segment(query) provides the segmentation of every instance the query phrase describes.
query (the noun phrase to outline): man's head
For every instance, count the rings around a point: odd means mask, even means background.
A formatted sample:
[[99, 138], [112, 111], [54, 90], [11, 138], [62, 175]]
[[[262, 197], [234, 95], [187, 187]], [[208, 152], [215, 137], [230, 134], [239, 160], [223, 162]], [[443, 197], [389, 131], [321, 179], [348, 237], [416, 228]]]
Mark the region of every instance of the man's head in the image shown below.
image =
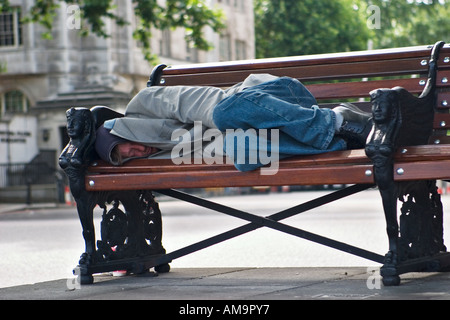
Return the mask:
[[95, 144], [95, 148], [97, 153], [101, 159], [115, 165], [120, 165], [130, 159], [137, 158], [147, 157], [150, 155], [159, 151], [157, 148], [148, 146], [121, 138], [113, 134], [102, 125], [97, 131], [97, 135]]
[[111, 153], [111, 160], [116, 163], [120, 165], [124, 162], [131, 159], [138, 158], [142, 158], [147, 157], [159, 151], [159, 149], [138, 143], [134, 142], [128, 142], [120, 143], [116, 145], [113, 149]]

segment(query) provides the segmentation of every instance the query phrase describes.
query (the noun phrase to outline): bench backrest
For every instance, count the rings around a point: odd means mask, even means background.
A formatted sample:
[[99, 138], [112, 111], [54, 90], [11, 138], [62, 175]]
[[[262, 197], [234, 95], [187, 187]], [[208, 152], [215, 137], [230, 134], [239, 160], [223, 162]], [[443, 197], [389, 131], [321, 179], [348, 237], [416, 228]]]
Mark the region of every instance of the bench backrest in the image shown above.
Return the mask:
[[[322, 107], [332, 107], [343, 101], [350, 101], [366, 111], [370, 111], [369, 92], [375, 89], [382, 88], [403, 87], [411, 93], [419, 95], [424, 90], [427, 80], [431, 53], [433, 46], [420, 46], [401, 48], [356, 52], [290, 57], [216, 63], [211, 63], [166, 67], [162, 64], [149, 81], [154, 85], [166, 86], [181, 85], [202, 85], [222, 87], [229, 87], [243, 80], [252, 73], [268, 73], [278, 76], [287, 76], [296, 78], [306, 85], [319, 102]], [[437, 96], [435, 111], [434, 132], [429, 142], [443, 144], [450, 143], [450, 137], [447, 133], [450, 127], [450, 44], [442, 47], [437, 64], [438, 71], [436, 80]]]

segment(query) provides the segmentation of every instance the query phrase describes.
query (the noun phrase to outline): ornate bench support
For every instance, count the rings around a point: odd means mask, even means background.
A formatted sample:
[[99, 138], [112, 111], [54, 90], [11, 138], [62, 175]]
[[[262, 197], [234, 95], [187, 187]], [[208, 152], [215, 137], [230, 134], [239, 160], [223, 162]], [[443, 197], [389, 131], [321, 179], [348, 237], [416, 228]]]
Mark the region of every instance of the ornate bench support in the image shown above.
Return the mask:
[[[166, 253], [161, 243], [162, 237], [162, 227], [161, 214], [159, 207], [150, 191], [103, 192], [88, 192], [85, 188], [85, 175], [88, 167], [95, 159], [94, 146], [96, 124], [101, 123], [108, 118], [120, 116], [112, 110], [104, 107], [96, 107], [91, 110], [84, 108], [72, 108], [67, 111], [67, 125], [70, 142], [60, 155], [60, 165], [68, 176], [71, 191], [76, 201], [78, 214], [82, 227], [85, 244], [85, 250], [74, 273], [78, 275], [81, 284], [88, 284], [93, 282], [92, 274], [102, 272], [118, 270], [125, 270], [135, 273], [142, 273], [154, 266], [161, 273], [169, 271], [169, 264], [158, 265], [158, 257]], [[94, 209], [97, 205], [104, 210], [100, 227], [101, 239], [96, 244], [93, 216]], [[108, 206], [113, 207], [108, 210]]]
[[[373, 121], [374, 125], [366, 143], [366, 154], [373, 161], [375, 181], [379, 189], [385, 214], [389, 244], [389, 250], [385, 257], [385, 261], [381, 271], [385, 285], [398, 285], [400, 281], [400, 274], [413, 271], [436, 271], [445, 267], [450, 261], [447, 255], [439, 255], [446, 250], [443, 241], [442, 219], [443, 213], [440, 197], [437, 192], [436, 181], [416, 181], [396, 183], [393, 175], [402, 174], [401, 170], [394, 173], [394, 156], [397, 150], [403, 146], [410, 146], [427, 144], [433, 128], [434, 109], [435, 101], [436, 63], [442, 43], [438, 43], [433, 50], [427, 86], [421, 96], [417, 98], [404, 89], [399, 87], [391, 89], [379, 89], [371, 92]], [[397, 200], [403, 201], [399, 226], [397, 215]]]

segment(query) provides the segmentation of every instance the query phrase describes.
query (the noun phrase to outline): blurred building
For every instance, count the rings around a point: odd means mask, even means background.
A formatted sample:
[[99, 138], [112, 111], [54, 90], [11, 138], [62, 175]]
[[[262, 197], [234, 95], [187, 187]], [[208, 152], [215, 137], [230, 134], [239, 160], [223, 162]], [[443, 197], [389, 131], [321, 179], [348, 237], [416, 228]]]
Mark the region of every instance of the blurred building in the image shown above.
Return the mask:
[[[136, 21], [131, 1], [115, 0], [116, 12], [130, 22], [129, 26], [119, 27], [113, 23], [107, 23], [107, 31], [111, 36], [107, 38], [101, 38], [93, 35], [83, 38], [78, 35], [77, 7], [61, 2], [54, 23], [52, 41], [41, 38], [43, 27], [37, 24], [22, 24], [20, 20], [29, 10], [35, 0], [10, 0], [13, 12], [0, 14], [0, 188], [9, 185], [11, 165], [40, 163], [56, 170], [58, 154], [67, 143], [65, 111], [70, 107], [91, 107], [95, 105], [105, 105], [122, 112], [130, 99], [146, 85], [152, 66], [144, 60], [139, 43], [131, 36]], [[214, 45], [214, 49], [207, 52], [197, 50], [189, 46], [184, 39], [185, 33], [183, 29], [160, 31], [155, 29], [151, 42], [152, 52], [159, 56], [159, 61], [168, 65], [248, 59], [254, 58], [253, 1], [243, 0], [209, 0], [210, 5], [222, 8], [227, 18], [225, 30], [221, 36], [206, 28], [205, 34], [208, 41]]]

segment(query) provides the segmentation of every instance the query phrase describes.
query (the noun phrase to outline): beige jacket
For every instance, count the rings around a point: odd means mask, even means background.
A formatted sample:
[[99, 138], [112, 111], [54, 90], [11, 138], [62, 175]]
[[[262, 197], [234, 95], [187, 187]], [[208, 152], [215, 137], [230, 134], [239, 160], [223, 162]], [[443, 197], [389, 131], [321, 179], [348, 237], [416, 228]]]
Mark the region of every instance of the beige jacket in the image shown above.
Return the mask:
[[[111, 133], [128, 140], [151, 145], [163, 150], [170, 150], [180, 142], [172, 139], [172, 133], [177, 129], [184, 129], [190, 132], [194, 129], [194, 121], [202, 121], [203, 131], [210, 128], [216, 128], [212, 118], [214, 107], [221, 101], [231, 95], [240, 92], [246, 88], [276, 79], [276, 77], [268, 74], [252, 74], [242, 82], [225, 90], [213, 87], [189, 86], [148, 87], [140, 91], [129, 103], [125, 112], [125, 117], [112, 120], [105, 122], [105, 128], [112, 129]], [[195, 137], [192, 131], [191, 137]]]

